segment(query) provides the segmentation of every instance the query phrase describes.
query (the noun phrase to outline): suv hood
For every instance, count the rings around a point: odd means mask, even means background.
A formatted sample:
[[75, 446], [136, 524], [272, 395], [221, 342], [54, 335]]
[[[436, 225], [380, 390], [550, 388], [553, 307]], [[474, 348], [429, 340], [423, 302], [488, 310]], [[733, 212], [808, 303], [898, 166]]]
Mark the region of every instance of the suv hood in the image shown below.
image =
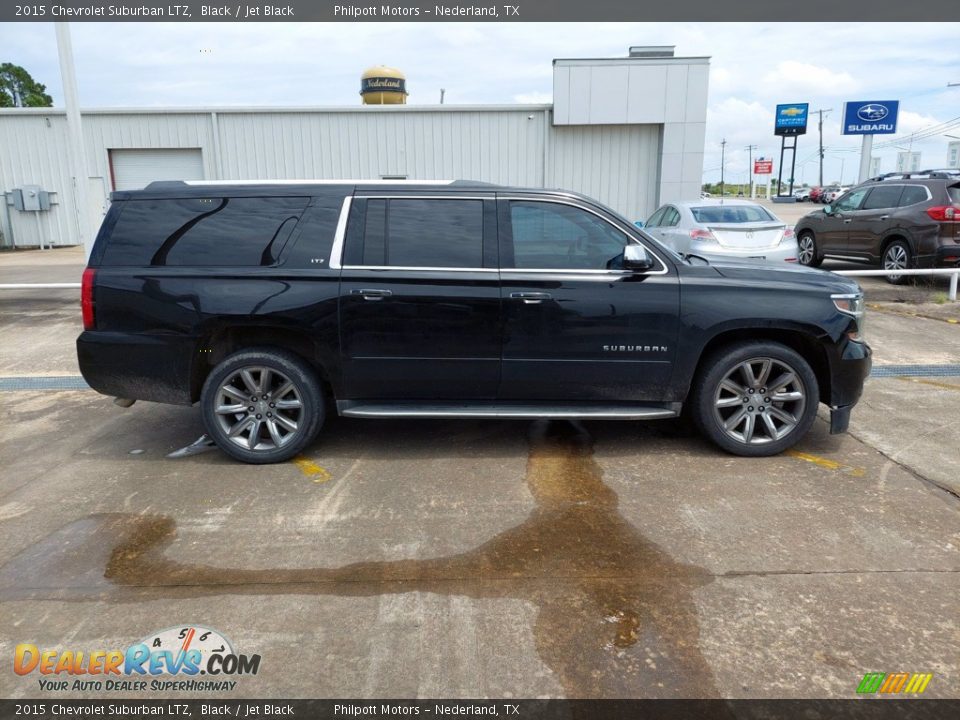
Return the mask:
[[725, 262], [711, 262], [711, 266], [717, 273], [726, 278], [746, 283], [775, 284], [782, 284], [786, 283], [806, 286], [812, 289], [818, 288], [826, 292], [837, 293], [860, 293], [859, 285], [853, 280], [829, 272], [800, 265], [790, 265], [783, 267], [770, 267], [757, 264]]

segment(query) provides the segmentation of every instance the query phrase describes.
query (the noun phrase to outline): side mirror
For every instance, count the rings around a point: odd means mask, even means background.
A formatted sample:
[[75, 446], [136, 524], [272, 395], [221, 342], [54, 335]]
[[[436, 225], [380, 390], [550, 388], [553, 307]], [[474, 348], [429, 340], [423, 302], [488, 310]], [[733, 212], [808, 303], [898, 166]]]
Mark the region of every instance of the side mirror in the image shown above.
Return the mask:
[[644, 221], [641, 219], [639, 219], [634, 222], [635, 226], [639, 228], [643, 228], [644, 226]]
[[833, 213], [833, 209], [831, 205], [829, 204], [828, 204], [824, 206], [823, 211], [826, 215], [829, 215]]
[[628, 244], [624, 250], [623, 265], [625, 269], [641, 271], [645, 271], [654, 267], [654, 262], [653, 258], [644, 246], [640, 244]]

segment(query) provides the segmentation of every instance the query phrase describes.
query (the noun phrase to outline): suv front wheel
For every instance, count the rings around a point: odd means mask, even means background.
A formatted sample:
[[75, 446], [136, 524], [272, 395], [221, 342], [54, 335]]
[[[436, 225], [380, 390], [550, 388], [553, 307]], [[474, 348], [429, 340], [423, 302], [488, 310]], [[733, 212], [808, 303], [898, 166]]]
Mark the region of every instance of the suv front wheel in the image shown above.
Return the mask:
[[816, 377], [807, 361], [791, 348], [774, 342], [752, 342], [723, 348], [710, 357], [699, 374], [692, 393], [692, 416], [700, 431], [724, 450], [741, 456], [768, 456], [777, 454], [792, 446], [806, 434], [815, 419], [819, 395]]
[[299, 454], [316, 436], [324, 421], [325, 411], [321, 387], [313, 370], [302, 359], [291, 353], [273, 348], [252, 348], [232, 354], [213, 369], [205, 381], [201, 395], [202, 416], [208, 433], [220, 449], [235, 459], [254, 464], [283, 462]]

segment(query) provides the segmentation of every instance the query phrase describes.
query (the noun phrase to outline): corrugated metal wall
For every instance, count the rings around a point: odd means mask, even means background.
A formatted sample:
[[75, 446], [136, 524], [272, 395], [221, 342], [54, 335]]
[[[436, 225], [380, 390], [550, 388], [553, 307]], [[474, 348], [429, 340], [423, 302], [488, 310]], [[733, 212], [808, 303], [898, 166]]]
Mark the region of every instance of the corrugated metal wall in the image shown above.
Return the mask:
[[[77, 244], [79, 240], [73, 188], [69, 165], [66, 159], [69, 151], [65, 117], [61, 114], [41, 117], [10, 115], [0, 119], [0, 193], [29, 184], [40, 185], [44, 190], [56, 192], [51, 198], [53, 204], [50, 211], [35, 213], [19, 212], [12, 207], [5, 208], [0, 205], [0, 227], [3, 231], [5, 245], [11, 245], [11, 235], [18, 246], [39, 246], [42, 237], [44, 244]], [[13, 228], [6, 226], [8, 216]], [[7, 199], [0, 196], [0, 203]]]
[[542, 181], [544, 123], [541, 115], [521, 112], [398, 112], [362, 113], [268, 113], [219, 115], [224, 179], [280, 178], [379, 178], [385, 175], [404, 175], [412, 179], [466, 178], [491, 182], [539, 185]]
[[660, 125], [608, 125], [574, 126], [554, 126], [550, 135], [548, 186], [574, 190], [595, 198], [626, 216], [630, 220], [645, 219], [656, 209], [658, 202], [658, 173], [660, 161]]
[[[531, 187], [561, 187], [594, 196], [632, 219], [648, 216], [656, 206], [660, 157], [660, 125], [552, 126], [550, 110], [541, 106], [491, 109], [445, 107], [441, 110], [405, 109], [268, 111], [84, 112], [84, 129], [92, 204], [101, 207], [111, 186], [108, 150], [124, 148], [201, 148], [206, 179], [323, 179], [404, 176], [413, 179], [460, 178]], [[66, 123], [62, 111], [0, 112], [0, 191], [32, 183], [57, 192], [57, 206], [37, 217], [10, 209], [17, 245], [36, 245], [41, 232], [48, 243], [67, 245], [78, 243], [74, 195], [67, 165]]]

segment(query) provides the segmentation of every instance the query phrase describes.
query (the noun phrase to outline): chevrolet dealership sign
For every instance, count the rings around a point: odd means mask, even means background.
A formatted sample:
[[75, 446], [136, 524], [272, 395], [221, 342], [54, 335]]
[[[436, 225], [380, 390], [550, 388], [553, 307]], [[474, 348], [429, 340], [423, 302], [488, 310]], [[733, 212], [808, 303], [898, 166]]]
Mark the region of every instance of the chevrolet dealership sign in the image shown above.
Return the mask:
[[842, 134], [847, 135], [861, 135], [892, 134], [896, 132], [899, 105], [899, 101], [857, 101], [844, 103]]

